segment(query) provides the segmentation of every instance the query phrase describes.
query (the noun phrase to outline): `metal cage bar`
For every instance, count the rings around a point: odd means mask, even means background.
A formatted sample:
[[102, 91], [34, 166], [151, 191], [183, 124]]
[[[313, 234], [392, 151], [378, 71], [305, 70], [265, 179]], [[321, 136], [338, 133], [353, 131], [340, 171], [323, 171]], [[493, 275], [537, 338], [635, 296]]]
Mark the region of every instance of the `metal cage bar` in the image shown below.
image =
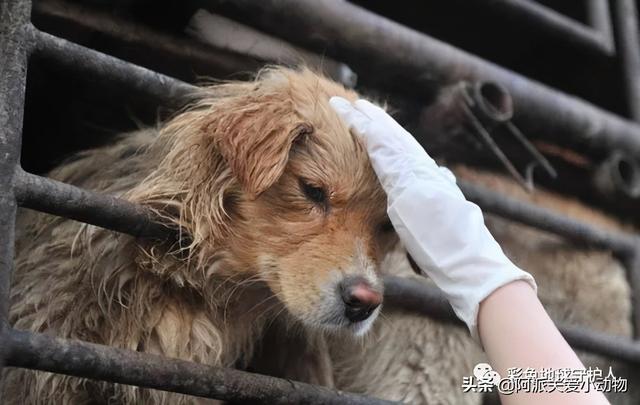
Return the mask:
[[614, 45], [612, 27], [611, 16], [609, 8], [608, 0], [586, 0], [586, 18], [589, 26], [599, 32], [602, 37], [602, 40], [606, 42], [610, 50], [614, 50]]
[[34, 56], [55, 62], [69, 71], [92, 77], [97, 80], [108, 78], [110, 83], [124, 86], [140, 94], [146, 95], [174, 107], [182, 106], [189, 98], [196, 88], [184, 82], [110, 56], [73, 43], [38, 30], [30, 25], [30, 32], [35, 41]]
[[[3, 341], [9, 329], [8, 321], [10, 280], [13, 269], [15, 220], [17, 206], [13, 188], [13, 178], [15, 169], [19, 163], [27, 65], [29, 40], [25, 34], [25, 29], [30, 17], [30, 2], [7, 1], [0, 3], [0, 66], [0, 341]], [[0, 373], [10, 353], [5, 345], [0, 345]]]
[[[397, 277], [385, 277], [385, 300], [389, 303], [437, 319], [455, 324], [463, 327], [465, 326], [456, 316], [443, 293], [437, 287], [415, 280]], [[558, 325], [558, 328], [569, 344], [574, 348], [606, 356], [640, 366], [640, 344], [627, 338], [586, 329], [578, 326]]]
[[268, 404], [290, 404], [294, 403], [315, 404], [379, 405], [396, 403], [388, 401], [357, 395], [323, 387], [231, 369], [208, 366], [192, 362], [83, 342], [56, 338], [42, 334], [11, 331], [6, 340], [11, 351], [8, 361], [8, 365], [132, 385], [216, 399], [254, 403], [258, 401]]
[[152, 213], [147, 209], [122, 199], [92, 192], [54, 180], [24, 172], [22, 169], [18, 169], [15, 178], [15, 195], [20, 206], [79, 221], [138, 237], [165, 239], [172, 236], [172, 231], [159, 223], [152, 220]]
[[635, 0], [612, 0], [612, 10], [615, 23], [616, 43], [616, 51], [620, 64], [624, 92], [629, 116], [636, 122], [640, 121], [640, 41], [638, 29], [638, 14]]

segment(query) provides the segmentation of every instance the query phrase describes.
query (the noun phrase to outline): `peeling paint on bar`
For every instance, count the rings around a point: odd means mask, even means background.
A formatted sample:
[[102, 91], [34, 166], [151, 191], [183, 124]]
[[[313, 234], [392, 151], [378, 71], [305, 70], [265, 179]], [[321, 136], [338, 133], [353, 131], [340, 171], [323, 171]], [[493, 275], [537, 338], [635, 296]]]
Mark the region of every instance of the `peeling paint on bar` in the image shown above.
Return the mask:
[[11, 353], [8, 360], [10, 366], [21, 367], [144, 387], [210, 398], [247, 403], [282, 404], [303, 404], [385, 405], [396, 403], [388, 401], [362, 396], [324, 387], [231, 369], [209, 366], [197, 363], [73, 340], [60, 339], [46, 335], [17, 331], [12, 331], [8, 337]]

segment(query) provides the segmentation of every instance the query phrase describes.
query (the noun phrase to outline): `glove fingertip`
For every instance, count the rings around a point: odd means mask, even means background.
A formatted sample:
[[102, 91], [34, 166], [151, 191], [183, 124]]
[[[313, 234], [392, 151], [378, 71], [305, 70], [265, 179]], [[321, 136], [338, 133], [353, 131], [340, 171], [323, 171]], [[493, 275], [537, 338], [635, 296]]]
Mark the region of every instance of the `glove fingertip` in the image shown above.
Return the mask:
[[386, 112], [381, 108], [377, 106], [369, 101], [365, 99], [357, 99], [354, 104], [355, 108], [372, 119], [379, 115], [386, 115]]
[[351, 103], [346, 99], [342, 97], [338, 96], [333, 96], [329, 98], [329, 103], [335, 106], [344, 105], [351, 105]]

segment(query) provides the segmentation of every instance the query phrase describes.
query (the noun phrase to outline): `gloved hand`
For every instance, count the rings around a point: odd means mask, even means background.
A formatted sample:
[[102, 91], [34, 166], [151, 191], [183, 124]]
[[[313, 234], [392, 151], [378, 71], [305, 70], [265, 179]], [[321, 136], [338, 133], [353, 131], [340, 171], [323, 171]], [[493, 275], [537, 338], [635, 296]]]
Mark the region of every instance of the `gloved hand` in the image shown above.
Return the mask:
[[536, 283], [530, 274], [520, 269], [508, 259], [485, 225], [482, 213], [478, 206], [466, 200], [456, 183], [453, 174], [445, 168], [439, 167], [416, 140], [382, 109], [365, 100], [359, 100], [352, 104], [341, 97], [332, 97], [329, 102], [346, 124], [365, 144], [373, 167], [388, 197], [388, 215], [402, 242], [416, 263], [445, 293], [458, 317], [466, 323], [474, 339], [478, 340], [477, 321], [480, 302], [501, 286], [516, 280], [526, 280], [536, 292]]

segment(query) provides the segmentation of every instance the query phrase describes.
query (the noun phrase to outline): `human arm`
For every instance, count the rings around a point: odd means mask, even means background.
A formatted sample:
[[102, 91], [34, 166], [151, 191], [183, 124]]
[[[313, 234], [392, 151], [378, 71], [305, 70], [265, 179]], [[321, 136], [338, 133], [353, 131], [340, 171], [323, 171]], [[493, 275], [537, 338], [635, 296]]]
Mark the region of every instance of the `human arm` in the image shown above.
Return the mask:
[[[497, 289], [481, 302], [478, 317], [479, 336], [491, 365], [503, 377], [507, 375], [507, 369], [512, 367], [542, 369], [584, 369], [584, 366], [553, 323], [530, 285], [521, 281], [514, 281]], [[592, 391], [588, 393], [518, 393], [511, 395], [501, 395], [502, 404], [532, 405], [547, 404], [605, 404], [609, 403], [601, 392]]]

